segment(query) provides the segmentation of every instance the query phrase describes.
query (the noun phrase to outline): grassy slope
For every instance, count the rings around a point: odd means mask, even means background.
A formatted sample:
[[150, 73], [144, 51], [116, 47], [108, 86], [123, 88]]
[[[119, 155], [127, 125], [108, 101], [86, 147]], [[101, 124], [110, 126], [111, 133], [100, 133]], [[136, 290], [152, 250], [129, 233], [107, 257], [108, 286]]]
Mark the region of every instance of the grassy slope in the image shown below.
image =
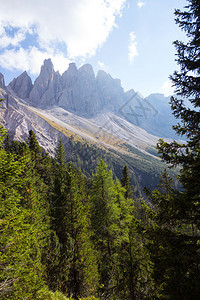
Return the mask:
[[[121, 178], [121, 172], [124, 165], [126, 164], [130, 171], [130, 177], [134, 190], [137, 195], [141, 195], [143, 187], [154, 188], [158, 183], [160, 175], [161, 175], [166, 167], [167, 166], [156, 157], [156, 150], [152, 148], [150, 149], [145, 149], [152, 155], [148, 155], [125, 143], [118, 145], [118, 148], [123, 151], [118, 151], [112, 148], [107, 147], [87, 141], [83, 138], [71, 131], [38, 113], [34, 112], [35, 113], [46, 121], [55, 129], [61, 132], [69, 140], [66, 144], [67, 160], [70, 161], [87, 176], [91, 176], [94, 172], [96, 168], [98, 160], [102, 157], [113, 171], [115, 177]], [[170, 171], [172, 176], [176, 176], [175, 172]]]

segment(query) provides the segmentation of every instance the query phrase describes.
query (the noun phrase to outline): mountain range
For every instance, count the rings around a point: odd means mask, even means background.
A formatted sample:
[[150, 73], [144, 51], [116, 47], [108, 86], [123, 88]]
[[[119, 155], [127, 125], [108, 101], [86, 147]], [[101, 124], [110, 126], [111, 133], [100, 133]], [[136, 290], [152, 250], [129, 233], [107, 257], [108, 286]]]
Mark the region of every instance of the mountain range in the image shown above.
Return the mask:
[[[125, 92], [119, 79], [115, 79], [105, 71], [99, 70], [96, 76], [91, 65], [86, 64], [78, 69], [74, 63], [69, 64], [69, 68], [61, 75], [59, 72], [55, 72], [51, 59], [45, 60], [40, 73], [34, 83], [26, 71], [5, 86], [3, 74], [0, 74], [0, 97], [5, 99], [0, 109], [0, 123], [6, 127], [12, 138], [22, 141], [28, 137], [28, 131], [33, 128], [42, 147], [51, 154], [53, 154], [59, 136], [61, 136], [67, 149], [70, 137], [77, 141], [90, 147], [97, 147], [116, 156], [120, 156], [124, 164], [131, 158], [134, 163], [131, 167], [134, 173], [137, 168], [138, 162], [143, 162], [149, 166], [153, 164], [157, 166], [160, 162], [156, 154], [155, 147], [159, 137], [166, 138], [175, 138], [174, 134], [170, 126], [176, 122], [173, 118], [169, 104], [169, 97], [159, 94], [152, 94], [145, 99], [133, 90]], [[138, 181], [141, 176], [141, 167], [137, 175]]]

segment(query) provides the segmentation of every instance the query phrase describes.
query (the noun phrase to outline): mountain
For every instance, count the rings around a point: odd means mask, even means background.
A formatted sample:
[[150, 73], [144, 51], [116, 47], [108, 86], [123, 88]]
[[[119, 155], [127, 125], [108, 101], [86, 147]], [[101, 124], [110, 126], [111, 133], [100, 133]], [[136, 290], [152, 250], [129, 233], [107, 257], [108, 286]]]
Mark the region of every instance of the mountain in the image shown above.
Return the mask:
[[165, 97], [159, 94], [151, 95], [145, 100], [132, 90], [124, 93], [120, 80], [112, 78], [109, 74], [101, 70], [95, 76], [92, 66], [87, 64], [78, 69], [74, 63], [70, 64], [68, 69], [62, 75], [54, 70], [53, 63], [49, 60], [45, 60], [38, 77], [33, 84], [26, 71], [13, 80], [9, 85], [5, 87], [4, 78], [0, 73], [0, 97], [5, 99], [0, 109], [0, 123], [6, 127], [12, 138], [22, 141], [27, 139], [29, 130], [34, 130], [41, 146], [52, 156], [59, 136], [61, 136], [67, 151], [67, 159], [72, 161], [85, 172], [92, 172], [99, 157], [105, 157], [111, 164], [115, 175], [120, 176], [120, 171], [124, 164], [128, 165], [132, 173], [132, 181], [137, 187], [158, 182], [159, 174], [164, 167], [157, 156], [155, 146], [159, 137], [171, 137], [168, 130], [171, 113]]
[[126, 92], [127, 99], [128, 99], [124, 108], [120, 110], [121, 114], [130, 122], [144, 129], [151, 134], [159, 136], [163, 138], [169, 138], [176, 139], [178, 138], [174, 131], [173, 132], [172, 126], [176, 124], [177, 121], [172, 114], [171, 108], [169, 103], [170, 101], [170, 97], [166, 97], [162, 94], [157, 93], [149, 95], [148, 97], [144, 98], [134, 92], [134, 90], [129, 90], [131, 91]]
[[165, 97], [161, 94], [153, 94], [144, 99], [132, 90], [125, 92], [121, 85], [120, 80], [112, 78], [111, 75], [101, 70], [95, 75], [92, 66], [87, 64], [78, 69], [74, 63], [69, 64], [69, 68], [61, 75], [55, 71], [51, 59], [45, 60], [38, 77], [33, 84], [27, 72], [23, 72], [20, 76], [14, 79], [7, 87], [10, 92], [16, 96], [26, 101], [29, 105], [43, 109], [48, 109], [56, 106], [61, 107], [80, 116], [88, 118], [93, 117], [104, 112], [112, 112], [125, 119], [129, 122], [144, 129], [151, 134], [162, 137], [166, 137], [177, 138], [171, 128], [176, 121], [172, 115], [169, 103], [170, 97]]

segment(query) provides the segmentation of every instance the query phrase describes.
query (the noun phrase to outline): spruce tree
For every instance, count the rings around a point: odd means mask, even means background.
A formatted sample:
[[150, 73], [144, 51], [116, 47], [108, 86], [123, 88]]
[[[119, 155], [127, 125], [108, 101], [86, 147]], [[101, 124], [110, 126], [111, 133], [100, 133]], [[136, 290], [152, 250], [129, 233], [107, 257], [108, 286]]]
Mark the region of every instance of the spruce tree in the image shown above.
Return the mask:
[[119, 226], [120, 213], [120, 209], [117, 203], [116, 190], [114, 181], [112, 177], [112, 170], [108, 171], [107, 166], [103, 160], [100, 160], [95, 174], [93, 176], [93, 182], [91, 199], [92, 203], [92, 227], [94, 231], [94, 243], [96, 248], [99, 253], [99, 259], [100, 281], [102, 287], [101, 292], [104, 297], [110, 297], [113, 291], [115, 272], [115, 263], [116, 249], [119, 242], [120, 229]]
[[[50, 259], [55, 261], [56, 270], [52, 269], [48, 266], [49, 277], [51, 277], [50, 283], [53, 288], [60, 290], [67, 295], [76, 299], [81, 296], [86, 296], [92, 294], [95, 289], [98, 282], [98, 273], [95, 254], [91, 241], [90, 221], [89, 217], [90, 211], [89, 202], [86, 196], [84, 189], [85, 182], [81, 174], [77, 170], [73, 168], [71, 164], [66, 164], [65, 157], [66, 156], [63, 144], [60, 138], [56, 147], [54, 173], [55, 173], [54, 193], [51, 204], [52, 218], [52, 228], [56, 233], [58, 239], [56, 247], [57, 251], [54, 253], [53, 245], [50, 243], [52, 250]], [[51, 243], [56, 244], [56, 237], [52, 235]], [[58, 254], [58, 258], [53, 259], [53, 254]]]
[[125, 165], [122, 171], [122, 176], [121, 183], [122, 185], [125, 189], [125, 197], [126, 199], [130, 198], [132, 193], [130, 184], [129, 171], [127, 166]]
[[45, 244], [45, 236], [47, 231], [48, 225], [45, 206], [43, 198], [36, 190], [34, 174], [31, 171], [31, 159], [30, 154], [24, 157], [18, 157], [12, 153], [7, 153], [3, 147], [4, 130], [1, 127], [0, 132], [0, 200], [1, 204], [0, 209], [0, 266], [1, 270], [0, 275], [0, 299], [6, 299], [37, 298], [37, 291], [44, 287], [44, 282], [43, 277], [44, 271], [41, 262], [42, 251]]
[[[197, 0], [188, 0], [188, 4], [183, 12], [179, 10], [175, 10], [176, 22], [180, 28], [185, 31], [189, 41], [186, 43], [179, 41], [174, 42], [177, 52], [177, 62], [180, 67], [180, 71], [175, 71], [171, 78], [176, 90], [177, 97], [171, 97], [171, 103], [172, 111], [175, 117], [181, 121], [173, 127], [177, 134], [186, 139], [184, 143], [173, 142], [169, 143], [160, 140], [158, 144], [158, 150], [163, 160], [173, 167], [178, 165], [181, 169], [179, 178], [181, 185], [181, 190], [178, 191], [174, 190], [165, 176], [165, 181], [161, 191], [155, 191], [151, 194], [151, 198], [154, 203], [156, 210], [156, 240], [159, 241], [159, 255], [159, 260], [154, 256], [157, 269], [157, 279], [163, 290], [163, 295], [160, 299], [166, 299], [166, 297], [173, 299], [198, 299], [200, 292], [199, 279], [200, 281], [200, 237], [199, 233], [200, 225], [200, 186], [199, 182], [200, 174], [200, 114], [199, 110], [200, 104], [200, 2]], [[186, 100], [190, 102], [190, 107], [185, 102]]]

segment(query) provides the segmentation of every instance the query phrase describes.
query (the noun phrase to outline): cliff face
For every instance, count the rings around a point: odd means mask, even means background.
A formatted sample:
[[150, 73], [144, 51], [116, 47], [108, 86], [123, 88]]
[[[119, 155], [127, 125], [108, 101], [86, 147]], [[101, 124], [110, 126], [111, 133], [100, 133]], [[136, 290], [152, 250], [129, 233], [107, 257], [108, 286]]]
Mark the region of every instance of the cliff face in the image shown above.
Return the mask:
[[0, 88], [0, 98], [6, 99], [0, 104], [0, 125], [3, 125], [7, 130], [11, 138], [16, 140], [21, 141], [27, 140], [29, 132], [32, 129], [36, 134], [39, 142], [43, 149], [52, 155], [53, 155], [59, 136], [61, 136], [64, 142], [66, 142], [66, 138], [63, 134], [52, 127], [46, 120], [42, 118], [27, 106], [4, 90], [5, 89]]
[[0, 75], [0, 87], [4, 88], [5, 87], [5, 83], [3, 74], [1, 72]]
[[101, 103], [101, 109], [106, 109], [117, 112], [126, 100], [126, 96], [122, 87], [121, 86], [121, 81], [118, 79], [113, 79], [110, 75], [105, 72], [101, 70], [100, 70], [97, 75], [96, 79], [97, 87], [98, 94], [100, 95]]
[[[92, 118], [103, 113], [111, 112], [121, 117], [127, 121], [146, 130], [151, 134], [163, 137], [177, 138], [171, 128], [176, 122], [175, 118], [172, 116], [168, 98], [160, 94], [154, 94], [144, 99], [132, 90], [125, 93], [122, 87], [119, 79], [114, 79], [107, 73], [101, 70], [95, 75], [91, 64], [86, 64], [78, 69], [74, 63], [69, 64], [68, 69], [61, 75], [55, 71], [52, 63], [49, 59], [45, 60], [38, 77], [33, 84], [27, 72], [23, 72], [20, 76], [16, 78], [8, 85], [7, 90], [13, 95], [25, 100], [29, 105], [46, 110], [58, 107], [62, 108], [77, 115], [87, 118]], [[0, 74], [0, 86], [6, 89], [2, 73]]]
[[29, 96], [28, 101], [31, 104], [37, 107], [46, 108], [51, 106], [57, 104], [57, 99], [62, 88], [61, 75], [57, 72], [54, 71], [53, 65], [50, 59], [46, 60], [45, 60], [40, 73], [34, 84]]
[[12, 90], [17, 96], [23, 99], [27, 99], [29, 97], [30, 91], [31, 91], [33, 87], [31, 79], [28, 75], [26, 71], [21, 74], [21, 75], [16, 78], [13, 79], [8, 86], [8, 88]]
[[103, 110], [116, 111], [122, 104], [125, 98], [125, 94], [119, 80], [113, 79], [110, 75], [103, 71], [100, 70], [96, 78], [92, 67], [90, 64], [86, 64], [78, 69], [74, 63], [70, 63], [68, 70], [65, 71], [62, 76], [57, 72], [54, 71], [53, 65], [50, 59], [44, 61], [41, 71], [38, 77], [35, 81], [33, 85], [30, 78], [26, 72], [22, 73], [19, 77], [15, 78], [8, 86], [18, 97], [25, 99], [31, 105], [45, 109], [56, 105], [86, 117], [90, 117]]
[[95, 113], [99, 111], [99, 104], [100, 106], [99, 100], [100, 98], [97, 91], [96, 80], [94, 72], [91, 65], [87, 64], [82, 66], [78, 71], [75, 64], [70, 64], [68, 69], [62, 76], [63, 90], [58, 100], [58, 106], [59, 106], [85, 116], [91, 116], [95, 114]]

